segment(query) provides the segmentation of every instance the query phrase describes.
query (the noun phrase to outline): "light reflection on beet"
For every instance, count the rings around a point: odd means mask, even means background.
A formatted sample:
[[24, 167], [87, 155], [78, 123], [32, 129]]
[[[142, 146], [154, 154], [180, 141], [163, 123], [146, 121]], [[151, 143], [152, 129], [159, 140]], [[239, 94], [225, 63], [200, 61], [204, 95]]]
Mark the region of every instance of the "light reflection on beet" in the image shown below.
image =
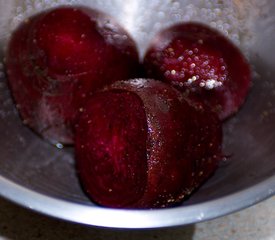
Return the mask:
[[201, 101], [208, 105], [219, 114], [220, 119], [223, 120], [236, 113], [245, 100], [247, 94], [250, 86], [251, 77], [250, 74], [250, 68], [245, 58], [237, 47], [236, 47], [225, 37], [217, 31], [199, 23], [185, 23], [176, 25], [164, 30], [157, 35], [152, 42], [146, 54], [144, 62], [148, 77], [156, 78], [170, 83], [195, 101]]

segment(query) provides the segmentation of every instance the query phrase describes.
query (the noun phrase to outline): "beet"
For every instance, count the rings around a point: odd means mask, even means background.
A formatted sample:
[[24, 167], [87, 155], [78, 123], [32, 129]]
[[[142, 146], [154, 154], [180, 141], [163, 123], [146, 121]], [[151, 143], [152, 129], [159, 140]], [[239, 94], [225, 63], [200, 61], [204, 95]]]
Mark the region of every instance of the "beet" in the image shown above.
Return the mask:
[[182, 23], [164, 30], [157, 35], [152, 42], [145, 56], [144, 63], [148, 77], [151, 77], [165, 81], [171, 84], [184, 93], [185, 95], [194, 100], [203, 102], [212, 108], [212, 110], [217, 112], [222, 121], [237, 112], [241, 105], [243, 104], [249, 90], [251, 79], [250, 68], [245, 58], [237, 47], [236, 47], [225, 37], [217, 31], [199, 23]]
[[140, 79], [125, 81], [119, 81], [92, 96], [88, 101], [81, 114], [75, 129], [75, 147], [77, 168], [83, 188], [94, 202], [104, 206], [119, 208], [155, 208], [171, 206], [180, 202], [205, 181], [215, 170], [222, 155], [221, 151], [222, 133], [221, 124], [216, 114], [203, 106], [193, 105], [175, 89], [160, 81]]
[[10, 87], [21, 116], [26, 124], [46, 139], [54, 143], [60, 142], [66, 144], [72, 144], [74, 139], [72, 128], [76, 117], [88, 97], [98, 89], [117, 80], [122, 80], [137, 76], [140, 67], [136, 45], [127, 32], [122, 28], [109, 16], [97, 11], [84, 7], [60, 7], [55, 9], [45, 11], [26, 20], [12, 35], [8, 48], [6, 65]]

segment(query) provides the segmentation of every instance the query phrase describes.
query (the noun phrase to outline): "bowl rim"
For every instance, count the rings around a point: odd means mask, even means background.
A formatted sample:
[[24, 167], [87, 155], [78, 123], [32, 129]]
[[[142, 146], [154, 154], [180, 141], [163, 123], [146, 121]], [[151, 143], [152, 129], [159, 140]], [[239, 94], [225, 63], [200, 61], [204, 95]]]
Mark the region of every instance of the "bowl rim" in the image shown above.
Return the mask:
[[108, 208], [71, 202], [42, 194], [29, 189], [18, 184], [0, 175], [0, 195], [5, 198], [21, 206], [29, 209], [49, 216], [68, 221], [92, 226], [113, 228], [136, 229], [157, 228], [177, 226], [191, 224], [213, 219], [232, 213], [251, 206], [272, 196], [275, 195], [275, 175], [263, 181], [246, 189], [237, 192], [220, 198], [204, 202], [186, 206], [180, 206], [172, 208], [143, 210], [117, 209]]

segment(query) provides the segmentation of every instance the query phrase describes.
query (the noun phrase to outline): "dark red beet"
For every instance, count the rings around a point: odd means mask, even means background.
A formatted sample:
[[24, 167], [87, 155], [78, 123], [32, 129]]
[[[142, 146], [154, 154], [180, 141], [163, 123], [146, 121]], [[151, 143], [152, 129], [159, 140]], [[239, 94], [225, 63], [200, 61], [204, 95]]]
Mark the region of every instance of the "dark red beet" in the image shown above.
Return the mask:
[[137, 76], [139, 68], [138, 55], [135, 44], [126, 31], [119, 26], [112, 18], [97, 11], [81, 7], [62, 7], [53, 10], [49, 10], [32, 17], [22, 24], [13, 34], [7, 52], [7, 70], [10, 86], [21, 115], [25, 122], [34, 130], [53, 143], [60, 142], [67, 144], [73, 143], [72, 125], [78, 112], [82, 110], [82, 106], [86, 101], [86, 97], [99, 88], [120, 79], [126, 79]]
[[190, 138], [190, 142], [188, 144], [188, 151], [192, 160], [192, 174], [193, 178], [192, 185], [196, 187], [198, 186], [213, 174], [214, 170], [222, 157], [221, 148], [222, 136], [222, 132], [220, 122], [218, 118], [217, 114], [213, 113], [208, 107], [204, 105], [197, 104], [194, 106], [196, 110], [194, 118], [190, 115], [193, 121], [192, 124], [192, 129]]
[[221, 156], [221, 140], [222, 135], [220, 122], [215, 114], [205, 109], [192, 106], [177, 90], [164, 83], [153, 80], [138, 79], [134, 80], [117, 82], [91, 97], [79, 118], [76, 128], [76, 156], [77, 166], [82, 184], [89, 196], [98, 204], [111, 207], [138, 208], [153, 208], [170, 206], [180, 202], [213, 173]]
[[[76, 142], [80, 169], [83, 178], [91, 189], [86, 189], [92, 194], [96, 196], [101, 196], [100, 202], [110, 205], [114, 204], [120, 206], [126, 205], [134, 203], [142, 197], [146, 183], [147, 168], [146, 153], [146, 142], [147, 132], [146, 117], [142, 102], [134, 93], [123, 91], [111, 91], [105, 94], [99, 94], [95, 95], [82, 116]], [[91, 159], [93, 162], [82, 162], [82, 160]], [[132, 109], [127, 111], [128, 107]], [[91, 179], [90, 175], [94, 176]]]
[[218, 32], [206, 26], [196, 23], [184, 23], [169, 28], [163, 31], [156, 36], [146, 54], [144, 62], [148, 76], [163, 80], [171, 84], [196, 101], [202, 101], [208, 105], [219, 114], [220, 119], [225, 119], [236, 112], [243, 103], [250, 87], [250, 69], [248, 64], [241, 52], [226, 38]]

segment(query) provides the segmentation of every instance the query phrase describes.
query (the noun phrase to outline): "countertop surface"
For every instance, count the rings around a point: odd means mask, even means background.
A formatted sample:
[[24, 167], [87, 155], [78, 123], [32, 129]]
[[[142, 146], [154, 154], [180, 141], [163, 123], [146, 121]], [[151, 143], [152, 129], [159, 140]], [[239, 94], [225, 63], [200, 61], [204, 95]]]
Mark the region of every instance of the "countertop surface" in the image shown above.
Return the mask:
[[164, 240], [168, 239], [187, 240], [268, 240], [275, 240], [275, 196], [247, 209], [241, 211], [218, 219], [193, 225], [173, 228], [146, 230], [119, 230], [95, 228], [63, 221], [44, 216], [26, 209], [20, 207], [4, 199], [0, 198], [0, 240], [33, 240], [37, 239], [42, 240], [101, 240], [126, 240], [155, 239]]

